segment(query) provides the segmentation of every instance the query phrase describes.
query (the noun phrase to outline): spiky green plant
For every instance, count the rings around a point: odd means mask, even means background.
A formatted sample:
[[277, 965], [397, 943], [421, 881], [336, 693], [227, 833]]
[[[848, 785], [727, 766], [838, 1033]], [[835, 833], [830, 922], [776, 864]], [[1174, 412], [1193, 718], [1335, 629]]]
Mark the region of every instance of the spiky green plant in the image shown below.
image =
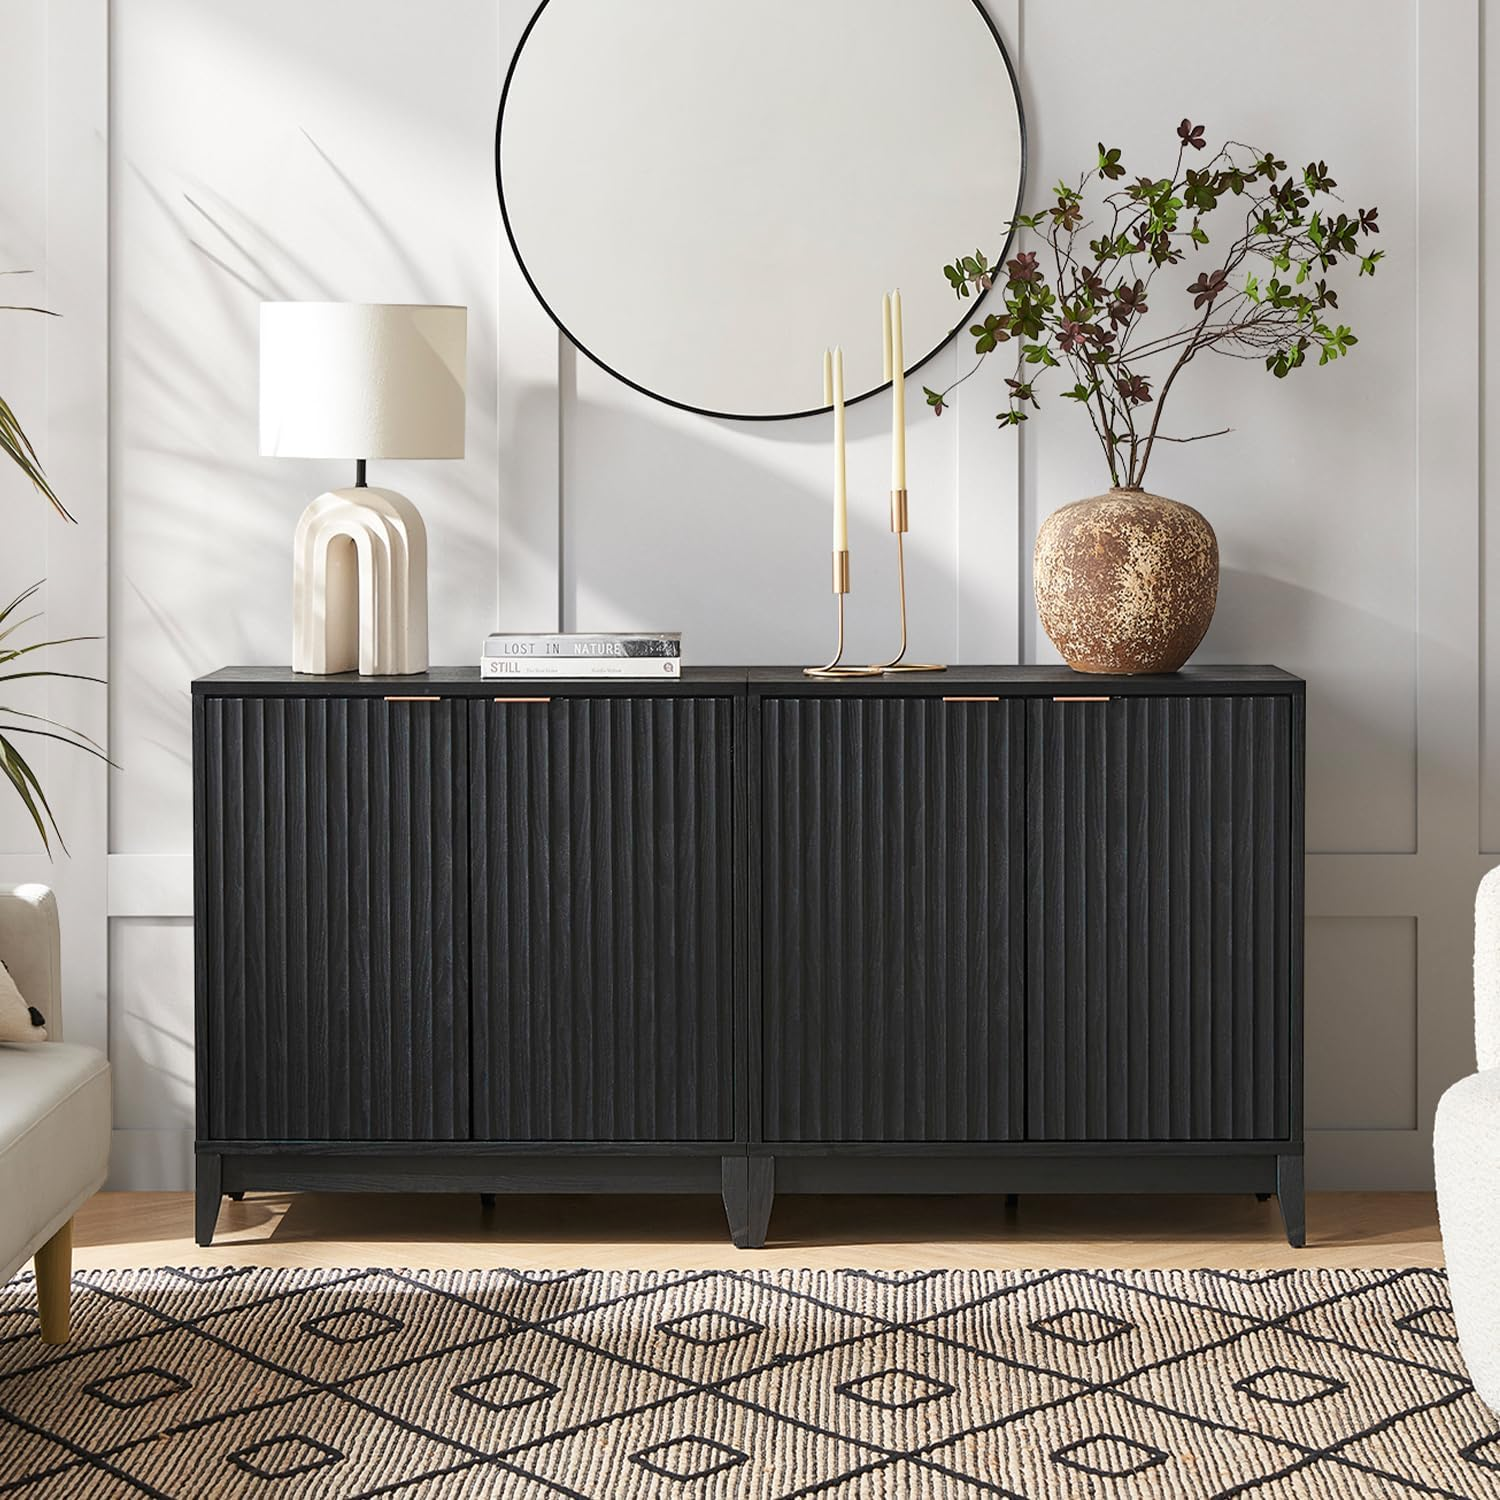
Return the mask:
[[[0, 703], [0, 770], [27, 810], [50, 856], [52, 838], [67, 852], [58, 824], [38, 777], [17, 743], [18, 738], [30, 737], [58, 741], [108, 762], [104, 750], [91, 737], [47, 717]], [[17, 633], [40, 617], [40, 611], [19, 614], [41, 589], [40, 582], [20, 592], [0, 613], [0, 696], [8, 684], [37, 679], [67, 679], [102, 682], [102, 678], [39, 666], [33, 654], [94, 638], [74, 637], [15, 644]], [[7, 401], [0, 397], [0, 452], [9, 457], [64, 521], [75, 520], [50, 485], [36, 451]], [[0, 303], [0, 311], [21, 311], [56, 316], [45, 308]]]
[[[16, 464], [38, 492], [45, 497], [63, 519], [73, 522], [74, 518], [66, 509], [48, 481], [35, 449], [21, 426], [8, 402], [0, 397], [0, 450]], [[45, 316], [57, 316], [48, 309], [22, 304], [0, 304], [0, 311], [32, 312]], [[25, 275], [25, 271], [6, 271], [0, 275]]]
[[[48, 829], [66, 854], [66, 845], [40, 781], [16, 742], [16, 737], [32, 737], [57, 741], [109, 762], [103, 748], [89, 736], [49, 718], [10, 706], [0, 706], [0, 770], [28, 811], [50, 856], [51, 846]], [[102, 682], [97, 676], [34, 666], [28, 659], [34, 653], [97, 638], [75, 637], [35, 641], [28, 644], [12, 644], [12, 638], [26, 626], [40, 618], [40, 610], [16, 617], [42, 586], [39, 582], [26, 589], [0, 611], [0, 691], [7, 684], [34, 679], [62, 679]]]

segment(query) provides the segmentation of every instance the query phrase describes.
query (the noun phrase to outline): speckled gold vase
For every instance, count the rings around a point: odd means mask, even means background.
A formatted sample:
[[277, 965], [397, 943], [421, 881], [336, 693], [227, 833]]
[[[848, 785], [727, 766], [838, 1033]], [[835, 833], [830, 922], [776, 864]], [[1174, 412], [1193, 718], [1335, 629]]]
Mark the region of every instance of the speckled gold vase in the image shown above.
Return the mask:
[[1061, 507], [1045, 520], [1037, 537], [1034, 572], [1036, 606], [1044, 629], [1069, 666], [1078, 672], [1126, 674], [1178, 671], [1201, 642], [1215, 611], [1219, 567], [1217, 539], [1208, 521], [1192, 507], [1137, 489], [1115, 488], [1102, 495]]

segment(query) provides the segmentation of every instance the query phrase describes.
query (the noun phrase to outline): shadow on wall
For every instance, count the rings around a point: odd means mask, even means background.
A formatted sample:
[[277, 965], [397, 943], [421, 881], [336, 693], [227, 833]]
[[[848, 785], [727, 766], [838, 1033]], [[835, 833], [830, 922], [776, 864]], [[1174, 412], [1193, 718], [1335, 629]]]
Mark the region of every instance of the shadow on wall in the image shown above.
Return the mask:
[[[685, 415], [617, 387], [601, 398], [587, 389], [599, 381], [590, 368], [583, 394], [567, 394], [564, 423], [563, 615], [569, 629], [681, 628], [686, 656], [695, 663], [804, 664], [825, 659], [835, 636], [835, 610], [830, 588], [831, 508], [831, 419], [818, 416], [769, 424], [744, 424]], [[896, 558], [889, 522], [889, 407], [877, 400], [848, 410], [852, 590], [847, 599], [850, 659], [866, 660], [890, 653], [897, 645]], [[955, 653], [954, 541], [956, 516], [951, 430], [934, 430], [911, 442], [913, 472], [926, 482], [913, 490], [907, 564], [913, 655], [951, 661]]]
[[[132, 846], [182, 848], [189, 834], [189, 680], [226, 663], [284, 661], [289, 653], [292, 534], [300, 510], [319, 492], [351, 481], [343, 463], [260, 459], [258, 452], [258, 305], [265, 299], [463, 301], [470, 307], [468, 458], [454, 463], [380, 463], [373, 478], [412, 495], [430, 530], [436, 654], [449, 655], [457, 638], [473, 644], [491, 624], [495, 589], [497, 445], [494, 294], [470, 274], [436, 278], [309, 135], [306, 149], [328, 182], [324, 214], [369, 247], [346, 277], [331, 278], [216, 189], [198, 180], [168, 186], [128, 162], [123, 183], [133, 232], [123, 239], [117, 292], [122, 336], [112, 350], [113, 557], [111, 705], [123, 778], [115, 783], [135, 805], [174, 812], [153, 822], [156, 835], [128, 834]], [[473, 611], [452, 628], [454, 613], [442, 600], [473, 600]], [[156, 275], [132, 275], [133, 256], [155, 262]]]
[[[1401, 732], [1403, 716], [1390, 712], [1391, 666], [1404, 663], [1395, 680], [1415, 681], [1416, 640], [1409, 624], [1380, 616], [1324, 593], [1233, 567], [1222, 569], [1218, 609], [1197, 660], [1271, 662], [1312, 678], [1308, 701], [1308, 775], [1310, 785], [1323, 791], [1309, 798], [1307, 841], [1310, 852], [1410, 852], [1416, 843], [1416, 772], [1414, 740]], [[1357, 851], [1345, 850], [1337, 832], [1358, 827], [1370, 842]], [[1411, 796], [1393, 800], [1388, 789], [1406, 784]], [[1318, 671], [1318, 664], [1340, 663], [1338, 672]]]

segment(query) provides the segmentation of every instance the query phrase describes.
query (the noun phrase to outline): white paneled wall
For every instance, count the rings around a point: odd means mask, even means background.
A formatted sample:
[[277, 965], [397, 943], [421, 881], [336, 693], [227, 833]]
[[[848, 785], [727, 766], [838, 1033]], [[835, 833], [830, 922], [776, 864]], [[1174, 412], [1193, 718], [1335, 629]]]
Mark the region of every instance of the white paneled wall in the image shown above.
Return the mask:
[[[0, 311], [0, 388], [42, 456], [49, 478], [79, 522], [72, 527], [58, 519], [7, 461], [0, 465], [0, 593], [6, 601], [39, 579], [46, 583], [34, 601], [45, 614], [8, 645], [48, 637], [89, 637], [51, 653], [47, 665], [86, 677], [106, 672], [108, 479], [107, 464], [107, 279], [108, 275], [107, 0], [13, 0], [4, 8], [4, 46], [0, 48], [0, 114], [7, 144], [0, 154], [0, 270], [30, 272], [0, 280], [0, 302], [43, 306], [57, 317]], [[57, 813], [70, 855], [50, 862], [38, 852], [35, 831], [9, 795], [0, 796], [0, 882], [41, 879], [53, 884], [70, 938], [65, 947], [68, 1039], [106, 1044], [106, 777], [101, 763], [48, 741], [32, 738], [23, 743]], [[6, 685], [5, 704], [68, 724], [102, 743], [106, 740], [106, 693], [99, 683], [76, 680]]]
[[[97, 493], [70, 552], [0, 474], [0, 508], [27, 520], [0, 549], [0, 591], [48, 569], [60, 628], [109, 604], [110, 731], [108, 1032], [117, 1070], [118, 1184], [185, 1186], [192, 1137], [189, 678], [221, 664], [287, 659], [290, 528], [307, 497], [344, 476], [325, 466], [255, 456], [255, 306], [264, 297], [463, 301], [471, 308], [469, 458], [456, 464], [389, 465], [381, 474], [422, 504], [432, 539], [434, 660], [466, 661], [493, 625], [681, 628], [697, 662], [810, 661], [828, 646], [825, 423], [733, 424], [678, 413], [620, 386], [566, 346], [527, 293], [500, 232], [491, 153], [500, 82], [533, 0], [448, 0], [434, 8], [380, 0], [14, 0], [0, 63], [0, 113], [15, 148], [0, 158], [0, 257], [81, 291], [75, 338], [105, 335], [88, 270], [108, 266], [108, 567]], [[1487, 849], [1500, 851], [1500, 692], [1485, 693], [1480, 651], [1500, 652], [1499, 614], [1481, 609], [1481, 564], [1500, 557], [1488, 483], [1481, 484], [1480, 361], [1479, 212], [1482, 84], [1500, 58], [1476, 0], [1272, 0], [1256, 14], [1181, 0], [1141, 0], [1124, 26], [1112, 0], [986, 0], [1018, 63], [1028, 111], [1032, 192], [1089, 162], [1101, 135], [1142, 172], [1166, 169], [1182, 115], [1300, 161], [1326, 156], [1351, 206], [1381, 205], [1382, 275], [1350, 286], [1343, 311], [1362, 339], [1351, 360], [1277, 384], [1254, 365], [1207, 360], [1174, 403], [1174, 433], [1232, 424], [1230, 436], [1157, 453], [1152, 487], [1200, 506], [1219, 529], [1224, 569], [1220, 608], [1203, 659], [1275, 661], [1309, 677], [1309, 1111], [1313, 1184], [1415, 1186], [1427, 1181], [1429, 1117], [1441, 1085], [1468, 1067], [1468, 904]], [[1029, 545], [1042, 514], [1104, 485], [1087, 424], [1057, 403], [1017, 435], [995, 429], [1004, 373], [997, 364], [969, 383], [940, 420], [914, 409], [911, 440], [913, 652], [972, 661], [1051, 658], [1029, 606]], [[51, 330], [5, 324], [0, 390], [44, 390], [49, 451], [79, 446], [78, 483], [103, 488], [104, 390], [88, 401], [89, 362]], [[886, 414], [875, 401], [850, 411], [854, 638], [871, 654], [889, 645]], [[69, 960], [103, 1034], [104, 849], [83, 781]], [[11, 808], [1, 805], [0, 874], [41, 873]], [[97, 68], [109, 49], [108, 103], [59, 81], [61, 67]], [[945, 383], [965, 356], [950, 348], [922, 378]], [[107, 134], [109, 191], [96, 167]]]

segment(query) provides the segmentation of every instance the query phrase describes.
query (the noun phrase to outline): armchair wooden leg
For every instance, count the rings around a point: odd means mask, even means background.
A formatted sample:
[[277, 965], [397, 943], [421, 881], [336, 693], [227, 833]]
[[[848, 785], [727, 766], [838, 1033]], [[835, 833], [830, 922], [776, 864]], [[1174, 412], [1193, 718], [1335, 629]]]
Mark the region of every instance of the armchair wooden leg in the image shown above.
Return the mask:
[[35, 1252], [34, 1263], [42, 1342], [49, 1344], [66, 1344], [70, 1336], [70, 1287], [72, 1240], [72, 1222], [71, 1218], [44, 1244]]

